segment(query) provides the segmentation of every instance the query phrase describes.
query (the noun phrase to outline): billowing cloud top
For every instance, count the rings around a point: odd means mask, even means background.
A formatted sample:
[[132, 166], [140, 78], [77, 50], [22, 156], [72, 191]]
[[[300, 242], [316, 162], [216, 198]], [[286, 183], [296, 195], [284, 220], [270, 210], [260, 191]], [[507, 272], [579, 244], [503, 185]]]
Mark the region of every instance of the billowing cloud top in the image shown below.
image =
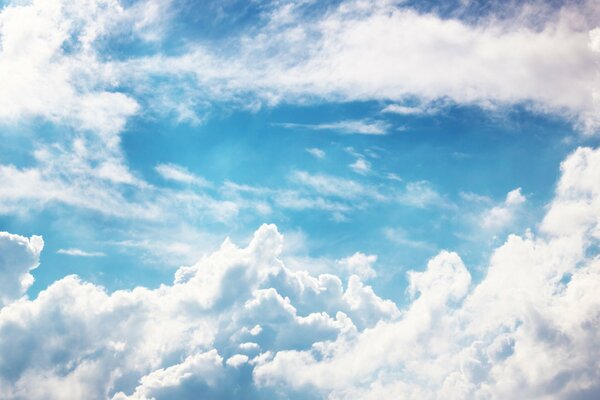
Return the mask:
[[[21, 288], [3, 299], [13, 299], [0, 310], [0, 395], [4, 398], [53, 399], [76, 398], [151, 399], [234, 398], [486, 398], [592, 398], [600, 395], [598, 334], [600, 267], [598, 257], [590, 254], [600, 239], [600, 179], [600, 151], [581, 147], [562, 163], [562, 176], [543, 223], [541, 237], [511, 235], [492, 255], [484, 278], [476, 284], [457, 253], [443, 251], [430, 260], [425, 270], [408, 272], [408, 303], [404, 308], [381, 298], [355, 274], [344, 280], [332, 274], [312, 275], [301, 270], [289, 270], [280, 259], [284, 239], [274, 225], [262, 225], [244, 249], [226, 240], [217, 251], [191, 266], [178, 269], [173, 284], [108, 293], [103, 288], [70, 275], [54, 283], [32, 300], [18, 299], [24, 287], [22, 276], [36, 264], [43, 243], [39, 237], [29, 239], [3, 233], [2, 282], [19, 282]], [[340, 268], [368, 277], [373, 258], [360, 253], [340, 262]]]

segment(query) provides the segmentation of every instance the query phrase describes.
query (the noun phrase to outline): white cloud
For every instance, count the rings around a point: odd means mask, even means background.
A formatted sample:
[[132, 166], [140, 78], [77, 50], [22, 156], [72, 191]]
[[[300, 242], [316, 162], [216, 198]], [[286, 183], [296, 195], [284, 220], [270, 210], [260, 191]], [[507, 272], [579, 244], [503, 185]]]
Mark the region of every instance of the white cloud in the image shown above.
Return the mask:
[[362, 196], [381, 198], [383, 197], [374, 189], [363, 185], [358, 182], [351, 180], [333, 176], [321, 174], [312, 175], [304, 171], [295, 171], [291, 178], [296, 182], [312, 189], [318, 193], [324, 195], [342, 198], [352, 199]]
[[57, 254], [61, 254], [70, 256], [83, 257], [102, 257], [106, 255], [105, 253], [101, 252], [90, 252], [75, 248], [70, 248], [68, 249], [61, 249], [57, 250]]
[[318, 148], [307, 148], [306, 151], [310, 154], [316, 158], [320, 159], [324, 159], [326, 155], [326, 153], [322, 150]]
[[373, 268], [373, 264], [377, 261], [377, 255], [367, 255], [363, 253], [357, 252], [351, 256], [336, 261], [337, 266], [342, 269], [343, 272], [356, 275], [363, 279], [368, 279], [376, 277], [376, 272]]
[[397, 196], [397, 201], [403, 204], [415, 207], [422, 208], [430, 206], [443, 207], [449, 207], [451, 206], [433, 187], [429, 181], [416, 181], [414, 182], [408, 182], [405, 187], [404, 191]]
[[[200, 93], [217, 101], [225, 100], [246, 104], [250, 101], [271, 105], [281, 102], [350, 101], [377, 100], [397, 103], [386, 110], [412, 114], [424, 111], [405, 105], [407, 99], [416, 99], [418, 104], [476, 104], [488, 110], [507, 105], [522, 104], [538, 112], [559, 114], [571, 119], [585, 132], [594, 132], [598, 128], [599, 96], [597, 34], [592, 15], [598, 15], [594, 2], [568, 5], [554, 11], [545, 5], [522, 5], [523, 17], [516, 10], [514, 18], [497, 18], [493, 14], [474, 23], [419, 12], [392, 2], [344, 1], [317, 16], [304, 17], [303, 4], [293, 5], [286, 3], [265, 13], [265, 24], [233, 39], [230, 53], [204, 45], [190, 46], [189, 52], [178, 57], [157, 56], [125, 62], [114, 67], [136, 76], [169, 74], [185, 77], [188, 85], [190, 74]], [[387, 129], [353, 121], [313, 125], [292, 124], [288, 127], [335, 130], [373, 134], [385, 133]], [[528, 23], [536, 13], [537, 24]]]
[[493, 231], [498, 231], [507, 228], [514, 222], [523, 205], [526, 201], [526, 197], [521, 192], [521, 188], [517, 188], [508, 193], [504, 202], [485, 211], [481, 217], [481, 226], [485, 229]]
[[210, 186], [210, 183], [203, 178], [194, 174], [190, 172], [184, 167], [172, 164], [158, 164], [154, 169], [165, 179], [187, 184], [194, 184], [199, 186], [204, 187]]
[[44, 246], [44, 242], [41, 236], [33, 236], [29, 238], [4, 232], [0, 232], [0, 277], [0, 307], [5, 304], [22, 296], [33, 283], [34, 279], [29, 272], [37, 267], [39, 263], [39, 256]]
[[[562, 175], [538, 236], [511, 236], [493, 252], [482, 281], [475, 283], [458, 254], [444, 250], [431, 259], [423, 271], [408, 271], [408, 303], [403, 309], [380, 297], [355, 274], [345, 281], [333, 274], [313, 275], [298, 268], [291, 270], [282, 261], [283, 238], [274, 226], [261, 226], [246, 248], [238, 248], [227, 239], [218, 250], [191, 266], [179, 269], [172, 285], [107, 293], [104, 289], [70, 276], [55, 282], [32, 301], [12, 296], [0, 312], [0, 396], [53, 399], [75, 394], [93, 398], [161, 398], [234, 397], [243, 392], [251, 398], [295, 397], [364, 398], [545, 398], [566, 399], [582, 397], [595, 398], [600, 393], [597, 350], [600, 272], [596, 249], [600, 236], [600, 181], [596, 180], [600, 151], [582, 147], [569, 156], [562, 165]], [[345, 272], [371, 276], [374, 257], [359, 253], [339, 262]], [[12, 262], [24, 274], [38, 261], [40, 245], [18, 236], [19, 249], [34, 246]], [[523, 195], [516, 190], [507, 196], [507, 203], [523, 203]], [[555, 223], [575, 209], [580, 213], [566, 224]], [[3, 276], [15, 276], [11, 269], [2, 269]]]
[[7, 122], [33, 117], [41, 117], [54, 122], [62, 123], [81, 129], [94, 131], [102, 136], [107, 146], [114, 147], [118, 144], [117, 134], [122, 130], [128, 117], [137, 112], [139, 105], [135, 99], [114, 90], [106, 66], [98, 58], [94, 48], [94, 42], [112, 31], [119, 31], [118, 26], [133, 20], [134, 16], [116, 1], [104, 0], [77, 2], [55, 0], [45, 1], [19, 2], [7, 5], [0, 10], [0, 76], [6, 77], [0, 90], [0, 120]]
[[413, 105], [391, 104], [385, 107], [382, 111], [383, 113], [387, 113], [403, 115], [430, 115], [435, 114], [441, 111], [444, 106], [443, 102], [436, 102], [438, 104], [432, 103]]
[[356, 120], [347, 120], [331, 123], [312, 124], [298, 123], [280, 123], [276, 125], [286, 128], [293, 129], [323, 130], [336, 131], [345, 134], [379, 135], [386, 135], [390, 125], [382, 121]]
[[358, 158], [354, 163], [350, 164], [350, 168], [355, 172], [359, 174], [364, 175], [368, 174], [371, 170], [371, 163], [363, 158]]

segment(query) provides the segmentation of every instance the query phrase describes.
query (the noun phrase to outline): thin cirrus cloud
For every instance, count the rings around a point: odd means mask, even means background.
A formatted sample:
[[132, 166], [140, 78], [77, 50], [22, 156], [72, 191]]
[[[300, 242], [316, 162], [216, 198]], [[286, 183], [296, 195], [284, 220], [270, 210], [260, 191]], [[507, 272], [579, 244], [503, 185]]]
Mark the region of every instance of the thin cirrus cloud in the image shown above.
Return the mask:
[[103, 257], [107, 255], [103, 252], [99, 252], [87, 251], [76, 248], [69, 248], [67, 249], [61, 249], [57, 250], [57, 254], [68, 255], [66, 256], [83, 257]]
[[[21, 298], [22, 290], [6, 298], [0, 313], [1, 344], [0, 395], [7, 398], [22, 396], [33, 399], [63, 398], [82, 392], [87, 398], [136, 399], [236, 398], [242, 390], [246, 398], [305, 397], [353, 399], [362, 398], [595, 398], [600, 394], [600, 376], [597, 368], [599, 331], [596, 315], [600, 314], [597, 290], [600, 280], [600, 263], [589, 255], [600, 227], [599, 185], [600, 150], [580, 147], [562, 163], [560, 179], [538, 234], [511, 235], [492, 253], [481, 281], [474, 281], [459, 254], [442, 250], [421, 269], [408, 271], [407, 305], [400, 306], [379, 296], [364, 280], [374, 276], [377, 257], [357, 252], [335, 264], [345, 274], [325, 273], [315, 276], [301, 269], [288, 269], [281, 257], [285, 239], [273, 224], [259, 227], [246, 247], [238, 247], [227, 239], [217, 251], [176, 272], [173, 284], [108, 293], [104, 288], [70, 275], [53, 283], [36, 299]], [[4, 234], [0, 235], [2, 283], [7, 276], [19, 277], [37, 266], [43, 243], [41, 238]], [[41, 356], [22, 359], [21, 355], [34, 348]], [[64, 330], [65, 324], [77, 325], [79, 329]], [[16, 262], [20, 267], [15, 275], [10, 267]], [[158, 325], [169, 329], [148, 329]]]
[[382, 121], [354, 120], [346, 120], [342, 121], [329, 123], [312, 124], [302, 123], [277, 123], [276, 126], [280, 126], [284, 128], [291, 129], [318, 130], [338, 132], [344, 134], [376, 135], [384, 135], [388, 133], [389, 125]]
[[167, 163], [169, 164], [158, 164], [155, 168], [158, 174], [162, 176], [164, 179], [187, 184], [192, 184], [200, 186], [205, 187], [211, 186], [210, 182], [203, 178], [190, 172], [187, 168], [173, 164]]

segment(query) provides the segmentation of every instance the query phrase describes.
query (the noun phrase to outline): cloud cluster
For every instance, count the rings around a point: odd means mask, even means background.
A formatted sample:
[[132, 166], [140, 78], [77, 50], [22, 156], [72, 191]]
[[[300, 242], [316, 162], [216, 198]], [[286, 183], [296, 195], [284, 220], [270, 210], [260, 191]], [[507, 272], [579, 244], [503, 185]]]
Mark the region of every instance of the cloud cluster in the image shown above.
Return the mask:
[[[376, 257], [358, 253], [336, 264], [337, 271], [316, 276], [297, 268], [289, 270], [280, 259], [284, 239], [274, 225], [265, 225], [257, 230], [247, 247], [239, 248], [227, 239], [218, 250], [191, 266], [178, 269], [173, 284], [108, 293], [102, 288], [71, 275], [54, 283], [32, 300], [17, 298], [27, 286], [22, 286], [0, 311], [0, 398], [69, 398], [158, 399], [213, 398], [433, 398], [594, 398], [600, 394], [598, 359], [600, 304], [596, 291], [600, 284], [600, 262], [597, 252], [600, 235], [600, 149], [580, 148], [563, 161], [561, 178], [537, 236], [530, 232], [524, 236], [512, 235], [492, 253], [485, 277], [476, 284], [457, 253], [442, 251], [430, 260], [425, 270], [408, 272], [408, 304], [404, 308], [381, 298], [361, 278], [373, 277]], [[36, 265], [43, 241], [3, 234], [2, 281], [19, 279]]]
[[[109, 146], [118, 146], [118, 135], [129, 118], [145, 107], [146, 111], [175, 115], [177, 120], [200, 123], [212, 102], [253, 109], [263, 104], [369, 100], [385, 101], [382, 112], [408, 115], [433, 114], [449, 104], [475, 104], [488, 109], [520, 103], [540, 112], [557, 113], [573, 120], [584, 132], [595, 132], [600, 124], [598, 66], [600, 29], [593, 23], [600, 12], [594, 2], [579, 2], [553, 8], [535, 3], [524, 3], [509, 19], [493, 12], [474, 21], [429, 13], [387, 1], [347, 0], [315, 12], [312, 2], [277, 2], [264, 4], [254, 25], [229, 33], [227, 51], [219, 41], [204, 40], [201, 44], [191, 42], [169, 55], [148, 44], [170, 40], [170, 17], [179, 11], [169, 0], [143, 0], [131, 3], [112, 0], [11, 2], [0, 10], [0, 75], [13, 77], [0, 89], [0, 119], [8, 122], [35, 116], [100, 133]], [[385, 134], [389, 129], [385, 120], [345, 120], [318, 124], [283, 124], [290, 127], [375, 135]], [[146, 49], [142, 54], [128, 57], [111, 53], [111, 39]], [[155, 78], [165, 83], [157, 88]]]
[[[168, 75], [184, 79], [186, 85], [193, 85], [205, 98], [252, 107], [263, 104], [377, 100], [387, 102], [382, 112], [410, 115], [435, 113], [448, 104], [475, 105], [488, 109], [520, 104], [538, 112], [559, 114], [570, 119], [584, 132], [593, 133], [599, 127], [598, 30], [593, 18], [599, 11], [594, 2], [580, 2], [554, 9], [535, 3], [527, 3], [511, 18], [497, 18], [494, 13], [474, 23], [422, 12], [387, 1], [344, 1], [317, 14], [304, 3], [284, 3], [266, 8], [265, 23], [231, 38], [231, 53], [207, 44], [191, 46], [185, 54], [176, 57], [161, 55], [127, 61], [115, 68], [139, 77]], [[384, 122], [341, 121], [321, 124], [285, 124], [295, 128], [337, 130], [348, 133], [381, 134], [386, 132]], [[532, 24], [529, 17], [537, 12], [536, 23]]]

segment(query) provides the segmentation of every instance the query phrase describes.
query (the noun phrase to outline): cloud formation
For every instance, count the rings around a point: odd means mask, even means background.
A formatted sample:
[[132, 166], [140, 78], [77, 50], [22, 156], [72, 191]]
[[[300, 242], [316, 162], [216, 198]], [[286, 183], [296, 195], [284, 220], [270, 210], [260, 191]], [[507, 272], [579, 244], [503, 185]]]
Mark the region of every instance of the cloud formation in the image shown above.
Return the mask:
[[[407, 305], [402, 307], [381, 298], [361, 278], [371, 278], [376, 257], [358, 253], [338, 263], [350, 275], [347, 281], [329, 272], [316, 276], [297, 268], [289, 270], [280, 259], [284, 239], [273, 224], [259, 227], [247, 247], [241, 248], [226, 240], [218, 250], [191, 266], [178, 269], [173, 284], [108, 293], [102, 288], [71, 275], [52, 284], [35, 299], [18, 299], [28, 285], [21, 285], [0, 311], [0, 397], [42, 399], [74, 397], [127, 399], [220, 397], [269, 398], [282, 395], [291, 398], [514, 398], [519, 397], [564, 399], [597, 397], [600, 392], [598, 338], [600, 266], [596, 249], [600, 240], [600, 183], [597, 178], [600, 167], [600, 149], [579, 148], [562, 163], [560, 180], [538, 234], [512, 235], [493, 252], [483, 280], [474, 283], [467, 267], [456, 252], [442, 251], [430, 260], [425, 269], [408, 272]], [[3, 234], [1, 242], [12, 256], [2, 260], [2, 281], [18, 280], [37, 264], [42, 239]]]
[[35, 235], [29, 238], [4, 232], [0, 232], [0, 275], [2, 278], [0, 281], [0, 305], [6, 304], [21, 297], [34, 282], [34, 278], [29, 272], [34, 269], [39, 265], [39, 257], [44, 245], [42, 237]]

